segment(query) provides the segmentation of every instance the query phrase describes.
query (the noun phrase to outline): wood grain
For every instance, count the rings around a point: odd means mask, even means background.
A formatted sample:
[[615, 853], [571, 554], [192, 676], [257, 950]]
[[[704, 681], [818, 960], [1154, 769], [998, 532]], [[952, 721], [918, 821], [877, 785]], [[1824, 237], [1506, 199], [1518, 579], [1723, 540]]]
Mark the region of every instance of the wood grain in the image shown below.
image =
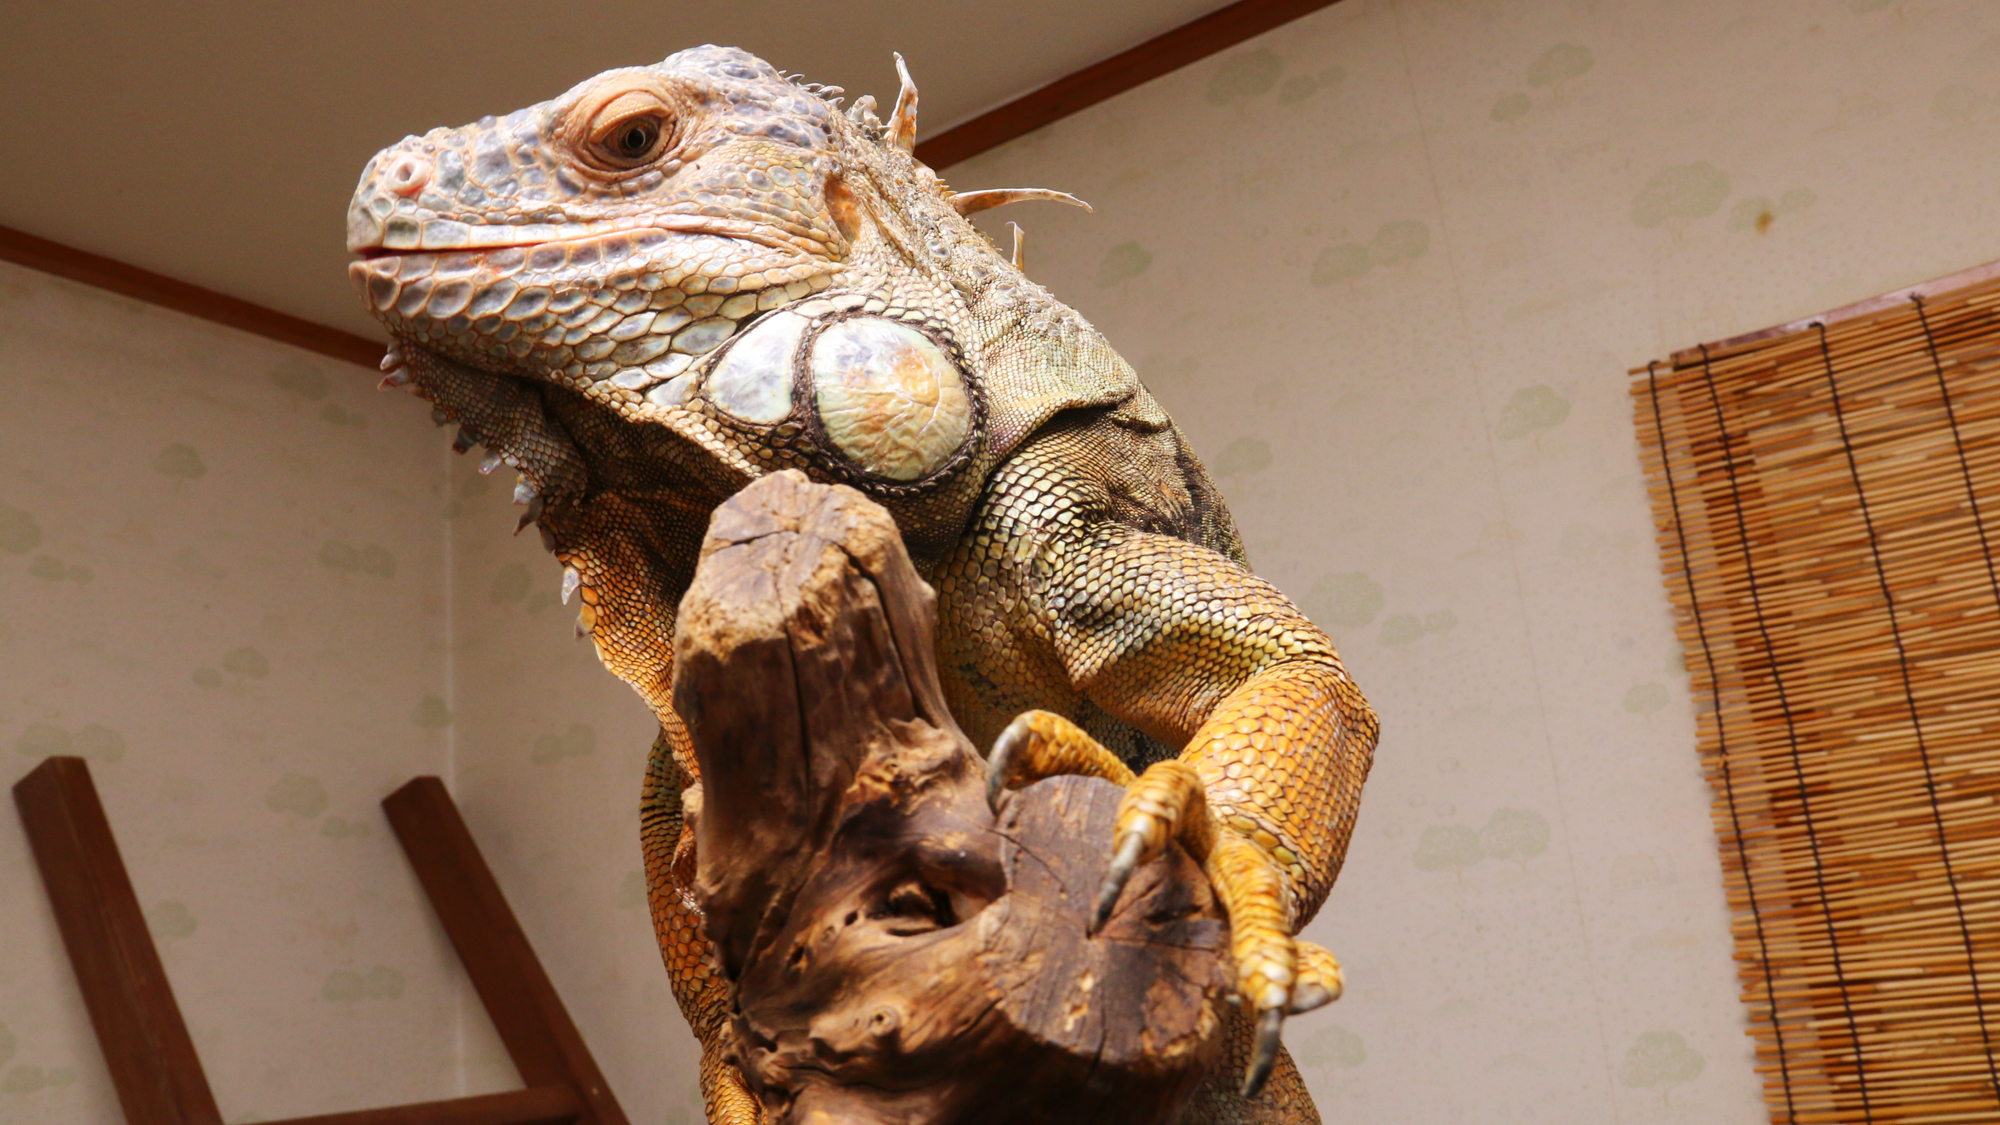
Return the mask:
[[984, 799], [984, 765], [946, 711], [936, 677], [932, 593], [915, 574], [890, 515], [858, 492], [785, 471], [756, 481], [717, 510], [676, 626], [675, 704], [692, 737], [703, 780], [689, 794], [699, 852], [694, 889], [736, 997], [734, 1056], [773, 1125], [821, 1122], [946, 1125], [1030, 1121], [1051, 1125], [1166, 1122], [1206, 1075], [1222, 1047], [1227, 924], [1198, 865], [1177, 847], [1136, 874], [1103, 931], [1089, 937], [1085, 917], [1104, 875], [1120, 788], [1096, 778], [1051, 778], [1006, 798], [997, 817]]
[[432, 775], [413, 779], [381, 802], [393, 828], [525, 1085], [574, 1088], [590, 1125], [626, 1125], [627, 1120], [521, 928], [442, 781]]
[[13, 786], [14, 798], [128, 1125], [221, 1125], [221, 1117], [172, 992], [84, 759], [51, 756]]

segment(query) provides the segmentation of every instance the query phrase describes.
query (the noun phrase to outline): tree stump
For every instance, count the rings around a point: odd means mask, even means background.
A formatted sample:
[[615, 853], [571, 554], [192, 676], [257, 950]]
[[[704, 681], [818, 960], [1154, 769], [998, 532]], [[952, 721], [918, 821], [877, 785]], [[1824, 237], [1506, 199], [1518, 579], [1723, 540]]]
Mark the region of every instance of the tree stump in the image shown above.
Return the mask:
[[1118, 787], [1098, 779], [1051, 778], [1006, 797], [996, 818], [983, 797], [984, 763], [945, 709], [933, 652], [934, 597], [912, 567], [891, 517], [859, 492], [787, 472], [760, 479], [716, 510], [676, 627], [675, 704], [692, 737], [703, 778], [685, 802], [697, 839], [696, 894], [735, 998], [735, 1059], [772, 1123], [1168, 1122], [1220, 1051], [1228, 924], [1197, 864], [1176, 847], [1134, 877], [1106, 928], [1087, 938], [1085, 918], [1108, 861]]

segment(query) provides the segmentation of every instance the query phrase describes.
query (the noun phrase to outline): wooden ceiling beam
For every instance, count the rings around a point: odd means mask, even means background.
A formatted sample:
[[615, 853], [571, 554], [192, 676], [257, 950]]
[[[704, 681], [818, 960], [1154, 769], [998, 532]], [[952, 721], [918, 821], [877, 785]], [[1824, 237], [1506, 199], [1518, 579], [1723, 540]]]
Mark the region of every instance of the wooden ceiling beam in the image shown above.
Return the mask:
[[0, 259], [11, 262], [341, 360], [374, 368], [384, 354], [384, 343], [278, 311], [271, 308], [0, 225]]
[[1240, 0], [1060, 79], [954, 127], [917, 146], [916, 156], [933, 168], [940, 170], [978, 155], [1198, 61], [1337, 2], [1333, 0]]

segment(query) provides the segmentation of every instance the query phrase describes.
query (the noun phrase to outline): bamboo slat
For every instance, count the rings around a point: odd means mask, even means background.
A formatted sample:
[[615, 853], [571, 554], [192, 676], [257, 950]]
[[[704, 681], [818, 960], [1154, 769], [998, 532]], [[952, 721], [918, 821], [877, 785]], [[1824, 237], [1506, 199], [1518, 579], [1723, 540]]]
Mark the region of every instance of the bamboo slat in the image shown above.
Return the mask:
[[1861, 311], [1681, 353], [1633, 373], [1635, 413], [1665, 579], [1698, 702], [1698, 751], [1712, 790], [1742, 992], [1773, 1123], [1841, 1123], [2000, 1123], [2000, 646], [2000, 271], [1989, 270], [1967, 287], [1857, 305]]

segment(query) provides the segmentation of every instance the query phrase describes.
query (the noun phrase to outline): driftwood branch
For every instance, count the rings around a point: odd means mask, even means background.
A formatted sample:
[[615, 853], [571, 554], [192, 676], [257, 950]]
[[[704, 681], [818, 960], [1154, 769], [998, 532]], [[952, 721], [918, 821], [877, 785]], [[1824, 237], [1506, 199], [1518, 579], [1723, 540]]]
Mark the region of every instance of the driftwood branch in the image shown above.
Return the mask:
[[687, 803], [698, 841], [697, 893], [737, 1001], [735, 1057], [772, 1122], [1166, 1122], [1221, 1050], [1226, 921], [1198, 867], [1177, 848], [1135, 877], [1108, 926], [1086, 938], [1084, 917], [1105, 869], [1118, 788], [1098, 779], [1052, 778], [1009, 797], [996, 818], [982, 796], [983, 762], [947, 713], [933, 655], [933, 596], [912, 568], [890, 516], [858, 492], [785, 473], [761, 479], [717, 510], [677, 626], [675, 700], [693, 738], [703, 778]]

